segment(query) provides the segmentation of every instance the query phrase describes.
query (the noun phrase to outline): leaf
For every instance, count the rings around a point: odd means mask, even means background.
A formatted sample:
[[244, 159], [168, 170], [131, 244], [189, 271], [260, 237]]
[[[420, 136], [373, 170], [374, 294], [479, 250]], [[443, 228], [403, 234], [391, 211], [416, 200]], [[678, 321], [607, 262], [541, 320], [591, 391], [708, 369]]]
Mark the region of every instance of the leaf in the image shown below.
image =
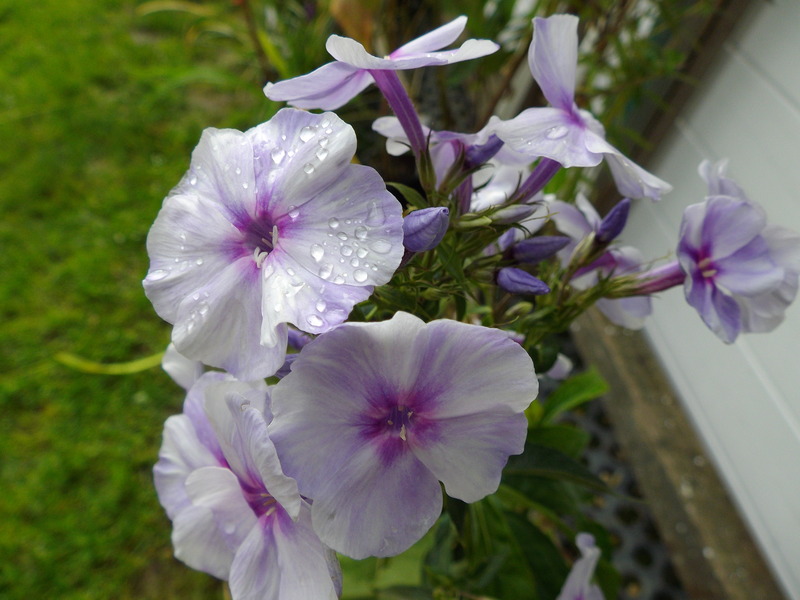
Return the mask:
[[578, 461], [555, 449], [542, 445], [526, 442], [524, 451], [522, 455], [510, 457], [504, 472], [508, 484], [514, 486], [512, 482], [515, 478], [526, 477], [541, 477], [578, 484], [595, 491], [606, 493], [611, 491], [603, 481], [596, 476]]
[[590, 439], [590, 435], [585, 431], [576, 427], [568, 425], [548, 425], [546, 426], [540, 426], [529, 430], [527, 438], [528, 442], [552, 448], [561, 452], [573, 458], [578, 458], [587, 445]]
[[547, 535], [525, 518], [509, 512], [507, 518], [520, 552], [525, 559], [534, 577], [538, 599], [555, 598], [559, 593], [569, 572], [569, 569], [556, 546]]
[[91, 361], [70, 353], [60, 352], [55, 355], [54, 359], [62, 364], [82, 372], [95, 374], [124, 375], [137, 373], [160, 365], [163, 356], [163, 352], [129, 362], [119, 363], [102, 363]]
[[552, 421], [555, 417], [563, 412], [573, 409], [580, 405], [603, 395], [608, 392], [608, 384], [594, 367], [582, 373], [571, 377], [564, 381], [547, 399], [544, 403], [544, 412], [541, 419], [541, 424], [546, 424]]
[[420, 193], [416, 190], [406, 185], [394, 182], [387, 182], [386, 185], [393, 188], [399, 192], [410, 206], [417, 208], [424, 208], [428, 206], [428, 204]]

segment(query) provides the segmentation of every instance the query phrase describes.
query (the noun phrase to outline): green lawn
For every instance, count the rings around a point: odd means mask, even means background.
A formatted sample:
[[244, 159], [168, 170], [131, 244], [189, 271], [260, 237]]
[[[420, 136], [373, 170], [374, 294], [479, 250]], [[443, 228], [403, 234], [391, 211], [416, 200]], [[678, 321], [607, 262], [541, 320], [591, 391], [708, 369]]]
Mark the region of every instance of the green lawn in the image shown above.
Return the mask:
[[151, 477], [165, 417], [180, 411], [183, 393], [159, 368], [127, 376], [89, 375], [66, 367], [53, 360], [58, 352], [69, 352], [99, 362], [129, 361], [162, 351], [169, 340], [169, 327], [158, 319], [142, 292], [141, 281], [147, 269], [145, 237], [165, 195], [187, 168], [191, 150], [205, 126], [247, 128], [268, 117], [271, 106], [263, 97], [255, 70], [242, 68], [246, 57], [207, 35], [190, 42], [185, 34], [192, 22], [180, 15], [137, 16], [135, 2], [106, 0], [0, 1], [0, 294], [0, 597], [7, 599], [54, 598], [221, 598], [222, 583], [186, 568], [172, 558], [169, 524], [157, 501]]

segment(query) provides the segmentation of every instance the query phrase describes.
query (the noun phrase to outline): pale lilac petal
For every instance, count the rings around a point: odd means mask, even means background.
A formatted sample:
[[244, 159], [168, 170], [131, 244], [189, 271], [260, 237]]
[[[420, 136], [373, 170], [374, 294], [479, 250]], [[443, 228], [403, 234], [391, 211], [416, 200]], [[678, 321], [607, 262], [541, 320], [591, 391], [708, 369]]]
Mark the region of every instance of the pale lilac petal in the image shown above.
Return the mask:
[[648, 296], [635, 297], [616, 299], [609, 299], [603, 298], [597, 301], [595, 305], [611, 322], [626, 329], [637, 330], [641, 329], [644, 325], [645, 320], [652, 312], [652, 299]]
[[546, 375], [550, 378], [556, 380], [564, 380], [572, 373], [574, 366], [573, 362], [570, 358], [563, 354], [559, 353], [555, 362], [551, 369], [546, 372]]
[[[312, 512], [314, 529], [325, 544], [345, 555], [358, 559], [374, 556], [393, 556], [407, 549], [427, 532], [440, 515], [442, 504], [441, 489], [435, 476], [411, 452], [404, 450], [394, 452], [372, 444], [349, 447], [350, 459], [316, 492]], [[409, 519], [409, 510], [414, 512]]]
[[555, 107], [569, 111], [573, 109], [577, 61], [578, 39], [577, 32], [578, 18], [572, 15], [554, 15], [548, 18], [533, 18], [534, 31], [533, 38], [529, 49], [528, 60], [531, 72], [549, 103]]
[[[372, 129], [387, 138], [386, 145], [386, 149], [387, 153], [393, 156], [400, 156], [410, 150], [410, 143], [404, 130], [397, 117], [391, 116], [378, 117], [373, 123]], [[431, 130], [423, 125], [423, 134], [427, 137]]]
[[499, 50], [500, 46], [493, 41], [480, 39], [468, 39], [457, 49], [432, 53], [426, 56], [443, 60], [448, 64], [456, 63], [489, 55]]
[[337, 593], [329, 572], [327, 562], [327, 552], [311, 528], [309, 511], [306, 505], [299, 521], [295, 522], [277, 515], [263, 516], [240, 547], [231, 566], [230, 584], [232, 597], [238, 600], [306, 600], [310, 599], [335, 600]]
[[205, 410], [206, 394], [215, 387], [219, 385], [229, 386], [234, 385], [242, 385], [230, 375], [220, 372], [210, 371], [203, 374], [188, 391], [183, 404], [183, 413], [191, 422], [199, 442], [213, 454], [216, 460], [212, 463], [207, 462], [194, 468], [201, 466], [219, 466], [225, 464], [224, 454], [221, 449], [214, 429], [209, 421]]
[[[203, 467], [192, 472], [185, 482], [187, 494], [195, 507], [205, 508], [211, 512], [226, 546], [230, 550], [235, 552], [256, 524], [257, 518], [243, 496], [239, 480], [229, 469], [221, 467]], [[214, 550], [210, 549], [187, 549], [183, 552], [201, 553]], [[176, 554], [178, 549], [176, 544]]]
[[369, 54], [361, 44], [352, 39], [336, 35], [331, 35], [326, 42], [326, 50], [337, 60], [361, 69], [372, 70], [399, 70], [412, 69], [427, 66], [447, 64], [447, 59], [438, 57], [435, 53], [393, 58], [379, 58]]
[[740, 310], [735, 300], [719, 291], [712, 283], [706, 280], [698, 273], [687, 279], [686, 292], [687, 302], [697, 310], [707, 327], [725, 342], [730, 343], [734, 341], [741, 328], [739, 321]]
[[762, 236], [769, 246], [771, 255], [774, 261], [779, 265], [790, 271], [796, 272], [800, 272], [800, 234], [786, 228], [774, 225], [767, 225], [762, 232]]
[[[402, 257], [402, 207], [393, 195], [387, 191], [381, 178], [373, 169], [359, 165], [349, 165], [346, 172], [340, 172], [338, 179], [304, 203], [282, 223], [278, 247], [308, 271], [323, 280], [335, 283], [359, 286], [382, 285], [390, 280]], [[303, 323], [296, 324], [306, 331]], [[271, 261], [269, 256], [265, 265]]]
[[283, 109], [267, 122], [247, 131], [254, 153], [251, 157], [255, 164], [256, 197], [259, 213], [268, 213], [272, 221], [278, 228], [278, 245], [285, 234], [284, 228], [290, 226], [292, 211], [315, 199], [329, 187], [350, 172], [350, 162], [356, 150], [356, 138], [353, 128], [333, 113], [314, 114], [303, 111]]
[[331, 62], [305, 75], [275, 83], [267, 83], [264, 89], [265, 96], [274, 101], [285, 101], [298, 108], [309, 109], [334, 110], [344, 105], [366, 88], [374, 81], [371, 75], [363, 70], [341, 62]]
[[209, 365], [223, 368], [241, 380], [253, 380], [269, 376], [281, 366], [285, 354], [287, 334], [285, 324], [279, 327], [274, 339], [275, 343], [269, 346], [261, 345], [261, 296], [260, 283], [252, 260], [245, 257], [230, 265], [212, 282], [186, 297], [179, 305], [172, 335], [172, 340], [179, 352], [188, 357], [200, 360]]
[[203, 373], [203, 366], [201, 362], [190, 359], [180, 354], [171, 342], [167, 348], [162, 359], [162, 368], [169, 374], [172, 379], [182, 387], [187, 390], [192, 386]]
[[582, 123], [560, 108], [546, 107], [526, 109], [515, 118], [496, 124], [494, 133], [514, 151], [526, 154], [531, 158], [546, 157], [558, 162], [565, 167], [589, 167], [599, 165], [604, 155], [587, 148], [587, 133], [592, 134]]
[[575, 540], [582, 556], [574, 564], [556, 600], [604, 600], [600, 587], [591, 583], [597, 563], [601, 555], [600, 549], [596, 547], [594, 539], [590, 534], [580, 533]]
[[[555, 200], [550, 205], [551, 213], [551, 217], [555, 223], [558, 230], [567, 235], [574, 240], [579, 241], [585, 238], [593, 231], [593, 227], [583, 212], [575, 205]], [[592, 218], [592, 214], [600, 220], [593, 208], [588, 218]]]
[[622, 195], [631, 198], [649, 198], [653, 200], [660, 200], [663, 195], [668, 193], [673, 189], [671, 185], [650, 173], [629, 159], [613, 146], [609, 144], [601, 137], [590, 132], [587, 136], [587, 146], [591, 151], [604, 153], [606, 162], [609, 167], [618, 190]]
[[474, 502], [496, 491], [499, 485], [502, 472], [509, 456], [522, 453], [527, 432], [527, 420], [524, 413], [493, 408], [484, 412], [448, 418], [438, 421], [435, 439], [431, 442], [411, 445], [412, 452], [444, 485], [448, 495], [467, 502]]
[[464, 30], [467, 23], [467, 17], [462, 15], [443, 25], [405, 44], [390, 54], [391, 58], [428, 53], [438, 50], [455, 42]]
[[796, 272], [789, 272], [781, 283], [769, 292], [757, 296], [737, 299], [741, 312], [742, 331], [749, 332], [769, 332], [776, 328], [784, 319], [786, 310], [796, 297], [798, 290], [798, 276]]
[[748, 200], [740, 186], [726, 176], [727, 166], [728, 160], [722, 160], [714, 164], [710, 160], [705, 160], [700, 163], [698, 171], [700, 175], [707, 182], [709, 196], [720, 195], [724, 195], [743, 200]]
[[172, 542], [174, 549], [175, 556], [190, 567], [210, 574], [220, 579], [227, 579], [231, 564], [235, 553], [228, 547], [211, 510], [204, 507], [189, 506], [172, 519], [173, 523]]
[[717, 271], [714, 277], [716, 284], [736, 295], [752, 296], [767, 292], [779, 285], [785, 276], [785, 271], [773, 261], [767, 244], [762, 237], [758, 236], [737, 251], [719, 260], [714, 260], [713, 265]]
[[760, 234], [766, 224], [766, 217], [762, 209], [748, 202], [740, 201], [724, 196], [708, 197], [702, 228], [702, 239], [709, 245], [711, 257], [717, 261], [739, 250]]

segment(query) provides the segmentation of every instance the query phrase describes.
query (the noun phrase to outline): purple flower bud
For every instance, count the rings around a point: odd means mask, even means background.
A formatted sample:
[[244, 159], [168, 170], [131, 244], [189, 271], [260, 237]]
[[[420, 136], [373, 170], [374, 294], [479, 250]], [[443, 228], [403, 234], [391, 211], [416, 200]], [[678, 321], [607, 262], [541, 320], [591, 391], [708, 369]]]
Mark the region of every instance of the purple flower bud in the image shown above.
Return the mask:
[[542, 295], [550, 292], [550, 288], [542, 281], [536, 277], [520, 269], [511, 267], [507, 267], [499, 270], [497, 277], [497, 282], [499, 286], [510, 293], [532, 295]]
[[596, 240], [603, 244], [607, 244], [614, 240], [621, 232], [626, 224], [630, 208], [630, 200], [626, 197], [610, 210], [608, 214], [604, 217], [599, 225], [596, 235]]
[[535, 205], [517, 204], [506, 206], [501, 208], [495, 212], [490, 217], [493, 223], [502, 224], [510, 224], [517, 223], [530, 216], [539, 208]]
[[481, 145], [472, 145], [466, 150], [465, 159], [465, 167], [469, 169], [482, 165], [495, 156], [504, 144], [496, 135], [492, 134], [486, 143]]
[[441, 241], [447, 230], [449, 222], [449, 209], [445, 207], [432, 207], [414, 211], [404, 218], [403, 225], [404, 238], [403, 243], [406, 248], [413, 252], [423, 252], [435, 248]]
[[570, 243], [570, 238], [565, 236], [538, 236], [521, 241], [513, 247], [513, 256], [518, 261], [530, 264], [535, 264], [554, 255]]

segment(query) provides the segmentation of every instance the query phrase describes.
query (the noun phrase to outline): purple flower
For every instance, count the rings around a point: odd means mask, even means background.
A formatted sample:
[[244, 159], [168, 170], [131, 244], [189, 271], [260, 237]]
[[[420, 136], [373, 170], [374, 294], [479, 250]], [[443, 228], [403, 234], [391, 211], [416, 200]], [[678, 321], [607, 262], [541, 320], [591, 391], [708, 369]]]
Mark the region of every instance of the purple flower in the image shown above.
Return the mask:
[[324, 598], [335, 600], [340, 589], [340, 574], [335, 555], [322, 544], [312, 529], [310, 506], [298, 493], [295, 481], [283, 474], [275, 449], [267, 433], [267, 421], [270, 417], [267, 386], [241, 383], [222, 373], [206, 373], [189, 390], [182, 414], [170, 417], [165, 423], [163, 444], [153, 473], [159, 499], [173, 523], [172, 539], [176, 557], [191, 567], [229, 581], [232, 598], [236, 600], [304, 600], [308, 598]]
[[[551, 202], [552, 217], [559, 230], [571, 237], [574, 241], [559, 252], [564, 266], [568, 264], [577, 244], [590, 234], [598, 232], [606, 220], [602, 219], [591, 204], [584, 196], [579, 194], [574, 205], [559, 201]], [[593, 263], [578, 270], [571, 281], [571, 285], [577, 289], [586, 289], [597, 284], [601, 277], [628, 275], [639, 271], [644, 260], [640, 251], [634, 247], [610, 245], [606, 251]], [[594, 304], [611, 322], [629, 329], [640, 329], [644, 323], [644, 319], [652, 313], [652, 303], [648, 295], [614, 299], [602, 298]]]
[[523, 270], [512, 267], [506, 267], [499, 270], [497, 276], [497, 284], [506, 291], [514, 294], [533, 295], [541, 295], [548, 294], [551, 290], [543, 281]]
[[680, 266], [686, 275], [684, 287], [687, 302], [696, 309], [707, 326], [726, 343], [733, 342], [740, 332], [771, 332], [783, 319], [785, 311], [797, 294], [800, 268], [800, 235], [781, 227], [767, 225], [764, 210], [746, 197], [739, 187], [724, 176], [725, 164], [711, 165], [704, 161], [700, 170], [707, 180], [711, 194], [703, 203], [688, 206], [684, 211], [677, 254]]
[[441, 480], [448, 495], [472, 503], [497, 490], [502, 470], [509, 456], [523, 451], [527, 425], [523, 411], [537, 395], [538, 384], [529, 355], [502, 331], [441, 319], [427, 324], [410, 314], [399, 312], [390, 320], [377, 323], [347, 323], [321, 336], [304, 348], [289, 374], [273, 390], [274, 419], [269, 430], [287, 474], [296, 479], [302, 495], [313, 498], [312, 517], [313, 527], [325, 544], [353, 558], [397, 555], [421, 538], [437, 519], [442, 507]]
[[596, 546], [593, 536], [587, 533], [579, 533], [576, 538], [576, 543], [581, 553], [581, 558], [575, 562], [556, 600], [605, 600], [600, 587], [590, 582], [601, 554], [600, 550]]
[[299, 108], [333, 110], [345, 104], [375, 80], [369, 71], [417, 69], [421, 67], [444, 65], [489, 55], [499, 49], [498, 45], [488, 40], [466, 40], [459, 49], [441, 51], [442, 48], [454, 42], [464, 30], [468, 18], [462, 16], [402, 46], [382, 59], [369, 54], [361, 44], [351, 39], [335, 35], [330, 36], [326, 44], [327, 51], [337, 60], [329, 63], [306, 75], [276, 83], [268, 83], [263, 90], [270, 100], [285, 101]]
[[404, 218], [403, 226], [404, 236], [403, 245], [412, 252], [423, 252], [433, 249], [440, 243], [448, 228], [449, 222], [449, 209], [445, 207], [430, 207], [413, 211]]
[[159, 316], [174, 325], [172, 340], [180, 354], [225, 369], [243, 381], [272, 375], [283, 363], [287, 340], [287, 322], [308, 333], [321, 333], [344, 321], [355, 303], [367, 298], [375, 286], [388, 282], [403, 255], [401, 207], [372, 168], [350, 164], [356, 145], [354, 130], [332, 113], [317, 115], [286, 108], [268, 122], [246, 131], [207, 129], [193, 153], [190, 170], [168, 196], [148, 235], [147, 246], [152, 264], [143, 285]]
[[531, 72], [551, 106], [527, 109], [511, 120], [503, 122], [494, 117], [490, 122], [490, 129], [513, 149], [527, 154], [531, 157], [547, 157], [566, 167], [589, 167], [598, 165], [605, 158], [620, 192], [625, 196], [633, 198], [649, 197], [656, 200], [672, 189], [669, 185], [632, 162], [606, 141], [603, 127], [589, 112], [578, 108], [574, 100], [578, 46], [577, 28], [578, 18], [571, 15], [555, 15], [548, 18], [535, 18], [533, 39], [529, 49], [528, 59]]

